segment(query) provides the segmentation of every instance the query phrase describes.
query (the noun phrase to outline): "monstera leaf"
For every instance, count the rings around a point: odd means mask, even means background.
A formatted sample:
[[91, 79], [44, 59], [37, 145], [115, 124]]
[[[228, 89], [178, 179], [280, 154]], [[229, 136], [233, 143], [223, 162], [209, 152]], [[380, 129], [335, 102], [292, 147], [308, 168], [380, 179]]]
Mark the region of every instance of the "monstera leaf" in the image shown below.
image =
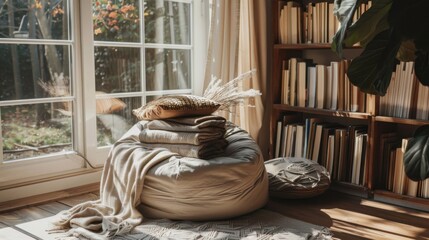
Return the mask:
[[392, 70], [395, 64], [395, 57], [400, 45], [400, 41], [388, 29], [378, 34], [366, 47], [360, 56], [356, 57], [351, 63], [347, 73], [349, 80], [361, 89], [368, 93], [380, 95], [385, 95], [391, 79], [392, 74]]
[[390, 83], [392, 71], [394, 67], [397, 52], [401, 45], [401, 41], [390, 26], [388, 22], [389, 12], [392, 6], [392, 0], [382, 0], [374, 1], [373, 6], [360, 17], [358, 21], [351, 25], [352, 19], [357, 6], [360, 1], [356, 0], [335, 0], [335, 14], [340, 21], [341, 25], [334, 38], [331, 47], [338, 55], [342, 56], [343, 46], [351, 46], [356, 43], [360, 42], [365, 48], [361, 55], [356, 58], [352, 61], [347, 73], [351, 82], [365, 92], [384, 96]]
[[[374, 1], [370, 9], [369, 9], [360, 17], [358, 21], [352, 24], [346, 31], [343, 42], [344, 46], [348, 47], [352, 46], [357, 43], [364, 47], [379, 33], [388, 29], [390, 26], [388, 22], [388, 15], [392, 5], [392, 0], [377, 0], [379, 1]], [[335, 40], [340, 40], [339, 38]]]
[[406, 150], [404, 156], [404, 164], [406, 173], [409, 178], [415, 181], [421, 180], [429, 178], [429, 125], [425, 125], [417, 129], [415, 133], [413, 138], [409, 139]]

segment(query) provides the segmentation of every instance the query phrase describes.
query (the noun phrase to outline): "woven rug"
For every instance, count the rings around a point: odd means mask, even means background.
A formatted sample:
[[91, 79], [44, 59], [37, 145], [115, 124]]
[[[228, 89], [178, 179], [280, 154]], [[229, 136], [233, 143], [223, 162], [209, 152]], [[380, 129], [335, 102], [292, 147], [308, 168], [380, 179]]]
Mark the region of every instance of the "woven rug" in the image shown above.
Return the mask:
[[[113, 238], [120, 240], [133, 240], [172, 239], [182, 240], [205, 239], [209, 240], [216, 239], [229, 239], [233, 240], [238, 239], [285, 239], [289, 240], [298, 239], [309, 239], [313, 240], [322, 239], [332, 239], [329, 229], [290, 218], [268, 210], [261, 209], [250, 214], [233, 219], [221, 221], [203, 222], [179, 221], [173, 221], [164, 219], [154, 220], [146, 220], [140, 225], [134, 229], [132, 233], [125, 236], [120, 236]], [[46, 231], [52, 227], [51, 221], [56, 217], [51, 217], [22, 224], [15, 226], [43, 240], [74, 239], [80, 239], [72, 237], [65, 238], [62, 233], [50, 233]]]

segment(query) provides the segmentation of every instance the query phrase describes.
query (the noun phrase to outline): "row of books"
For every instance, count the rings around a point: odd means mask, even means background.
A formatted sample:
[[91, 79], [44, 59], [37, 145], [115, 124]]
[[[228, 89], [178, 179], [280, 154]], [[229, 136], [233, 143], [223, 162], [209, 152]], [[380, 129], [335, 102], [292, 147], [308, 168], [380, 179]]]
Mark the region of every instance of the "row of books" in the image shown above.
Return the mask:
[[[409, 118], [411, 111], [413, 103], [413, 98], [417, 93], [417, 80], [414, 73], [414, 62], [400, 62], [396, 67], [395, 71], [392, 74], [391, 81], [386, 93], [383, 97], [380, 98], [380, 115], [396, 117], [405, 118]], [[427, 103], [427, 98], [425, 99]]]
[[396, 133], [387, 133], [381, 135], [381, 151], [383, 162], [383, 167], [385, 171], [383, 173], [382, 179], [385, 179], [384, 188], [395, 193], [415, 197], [429, 198], [429, 179], [422, 181], [414, 181], [408, 178], [405, 172], [403, 159], [405, 151], [408, 141], [408, 139], [400, 139]]
[[293, 106], [314, 108], [358, 112], [366, 112], [366, 94], [360, 91], [357, 87], [350, 83], [346, 73], [350, 60], [334, 61], [328, 66], [320, 64], [314, 64], [312, 60], [304, 59], [292, 58], [287, 61], [283, 61], [282, 65], [282, 93], [281, 100], [282, 104]]
[[277, 122], [277, 131], [276, 140], [275, 157], [303, 157], [317, 162], [326, 168], [330, 174], [332, 180], [352, 183], [362, 185], [366, 184], [366, 172], [365, 168], [368, 137], [366, 126], [344, 126], [332, 123], [328, 123], [318, 118], [307, 118], [303, 124], [299, 122], [296, 115], [285, 115], [282, 120]]
[[424, 120], [429, 120], [429, 101], [426, 100], [429, 98], [429, 87], [422, 85], [416, 77], [414, 70], [415, 62], [400, 62], [396, 67], [394, 72], [392, 74], [390, 84], [385, 96], [380, 97], [380, 115], [404, 118], [414, 118]]
[[[305, 6], [302, 5], [294, 1], [279, 1], [279, 17], [278, 15], [279, 23], [279, 39], [280, 43], [285, 44], [310, 43], [330, 43], [340, 25], [340, 24], [334, 14], [334, 2], [325, 2], [309, 3]], [[353, 19], [355, 21], [367, 10], [371, 7], [371, 1], [362, 4], [358, 7]]]
[[427, 120], [429, 120], [429, 100], [428, 102], [429, 96], [429, 87], [422, 84], [418, 81], [417, 82], [418, 89], [417, 92], [417, 98], [416, 115], [416, 119]]

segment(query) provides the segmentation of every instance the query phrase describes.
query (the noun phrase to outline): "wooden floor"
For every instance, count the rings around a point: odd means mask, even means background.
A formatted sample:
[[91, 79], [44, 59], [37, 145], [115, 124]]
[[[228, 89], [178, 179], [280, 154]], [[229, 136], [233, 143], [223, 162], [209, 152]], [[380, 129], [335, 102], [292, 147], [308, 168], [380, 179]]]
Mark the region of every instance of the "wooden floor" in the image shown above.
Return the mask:
[[[335, 239], [343, 239], [347, 240], [360, 239], [388, 239], [392, 240], [409, 239], [429, 239], [429, 213], [372, 201], [336, 192], [330, 191], [318, 197], [304, 200], [284, 200], [272, 199], [265, 208], [278, 212], [287, 216], [315, 224], [329, 227], [333, 233]], [[67, 209], [81, 202], [98, 199], [98, 193], [94, 192], [34, 206], [28, 206], [17, 210], [0, 213], [0, 231], [7, 235], [7, 239], [27, 240], [28, 239], [39, 239], [31, 234], [20, 229], [14, 226], [19, 224], [51, 216], [62, 210]], [[0, 233], [0, 240], [2, 236]]]

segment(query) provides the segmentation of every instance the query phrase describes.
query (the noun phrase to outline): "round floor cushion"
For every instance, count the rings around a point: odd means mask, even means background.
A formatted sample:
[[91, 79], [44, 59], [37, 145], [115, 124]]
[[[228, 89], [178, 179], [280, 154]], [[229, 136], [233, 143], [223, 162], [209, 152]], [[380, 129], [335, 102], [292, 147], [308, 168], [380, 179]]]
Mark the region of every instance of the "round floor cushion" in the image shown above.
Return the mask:
[[[143, 189], [140, 199], [141, 203], [138, 208], [145, 218], [162, 218], [182, 220], [208, 220], [225, 219], [245, 214], [256, 210], [264, 206], [267, 202], [269, 197], [268, 190], [268, 176], [265, 170], [264, 161], [259, 147], [247, 132], [228, 122], [225, 137], [228, 143], [223, 156], [207, 160], [187, 157], [173, 156], [150, 169], [145, 178]], [[144, 126], [143, 122], [136, 124], [129, 134], [137, 136]]]
[[319, 195], [329, 188], [330, 184], [330, 178], [329, 174], [325, 168], [314, 161], [303, 158], [288, 157], [286, 158], [276, 158], [265, 162], [265, 166], [269, 177], [269, 192], [270, 196], [290, 199], [307, 198]]

